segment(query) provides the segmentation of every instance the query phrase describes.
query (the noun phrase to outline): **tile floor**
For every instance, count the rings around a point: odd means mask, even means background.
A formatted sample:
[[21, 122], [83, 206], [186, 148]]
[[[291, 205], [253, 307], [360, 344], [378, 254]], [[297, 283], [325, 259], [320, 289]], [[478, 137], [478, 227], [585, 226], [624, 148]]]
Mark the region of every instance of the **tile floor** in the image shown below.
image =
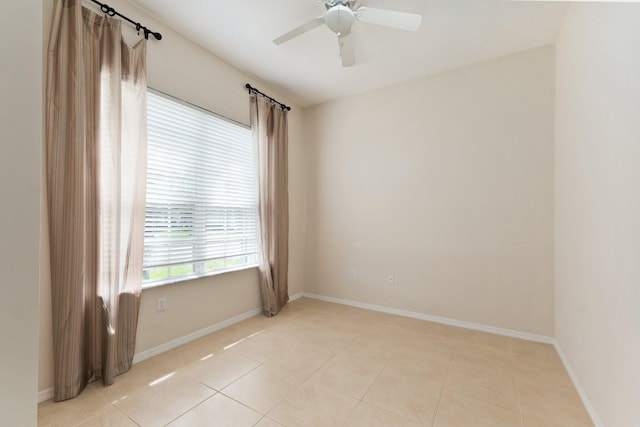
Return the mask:
[[93, 382], [78, 398], [62, 403], [45, 402], [39, 405], [38, 426], [206, 426], [225, 427], [338, 426], [537, 427], [586, 427], [592, 424], [557, 354], [552, 346], [303, 298], [292, 302], [275, 318], [257, 316], [135, 365], [130, 372], [117, 378], [112, 386], [105, 387]]

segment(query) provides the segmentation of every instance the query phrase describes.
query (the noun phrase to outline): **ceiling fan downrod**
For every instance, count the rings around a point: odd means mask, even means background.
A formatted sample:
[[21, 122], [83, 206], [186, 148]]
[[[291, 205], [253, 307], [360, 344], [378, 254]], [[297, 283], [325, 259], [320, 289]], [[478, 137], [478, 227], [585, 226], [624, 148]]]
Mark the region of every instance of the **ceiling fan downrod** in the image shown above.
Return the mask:
[[318, 0], [318, 4], [322, 2], [327, 10], [324, 15], [315, 18], [287, 32], [272, 41], [277, 45], [281, 44], [308, 32], [324, 23], [332, 32], [338, 36], [338, 42], [343, 66], [348, 67], [355, 64], [355, 56], [351, 30], [356, 21], [407, 31], [417, 31], [422, 21], [422, 15], [383, 9], [360, 6], [364, 0]]

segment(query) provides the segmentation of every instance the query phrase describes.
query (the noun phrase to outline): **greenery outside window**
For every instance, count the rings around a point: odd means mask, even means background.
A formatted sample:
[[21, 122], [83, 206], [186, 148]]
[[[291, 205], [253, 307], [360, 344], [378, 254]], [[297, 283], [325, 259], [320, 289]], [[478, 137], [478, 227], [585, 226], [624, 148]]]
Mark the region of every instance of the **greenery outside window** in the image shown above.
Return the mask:
[[250, 128], [153, 90], [148, 90], [148, 159], [146, 212], [144, 246], [144, 286], [148, 286], [199, 277], [222, 271], [257, 265], [257, 213], [256, 182], [252, 138]]

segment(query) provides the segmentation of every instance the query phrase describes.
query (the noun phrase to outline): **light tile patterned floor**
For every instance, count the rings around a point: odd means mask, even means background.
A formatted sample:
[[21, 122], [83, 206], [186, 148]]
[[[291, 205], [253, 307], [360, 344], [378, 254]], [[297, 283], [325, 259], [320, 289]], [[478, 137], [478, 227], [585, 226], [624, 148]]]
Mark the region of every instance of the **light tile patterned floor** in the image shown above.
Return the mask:
[[413, 426], [458, 427], [586, 427], [592, 424], [560, 360], [552, 346], [303, 298], [290, 303], [276, 318], [257, 316], [168, 352], [134, 365], [130, 372], [117, 378], [112, 386], [104, 387], [97, 383], [91, 384], [78, 398], [62, 403], [45, 402], [39, 405], [38, 426], [213, 426], [217, 427], [372, 426], [388, 427]]

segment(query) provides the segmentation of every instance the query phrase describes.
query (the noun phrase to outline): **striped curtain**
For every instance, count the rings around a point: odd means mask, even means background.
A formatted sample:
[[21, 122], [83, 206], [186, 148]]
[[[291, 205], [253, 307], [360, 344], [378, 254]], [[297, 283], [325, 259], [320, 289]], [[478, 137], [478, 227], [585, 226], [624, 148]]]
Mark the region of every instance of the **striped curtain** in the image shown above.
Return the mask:
[[258, 182], [258, 224], [260, 285], [264, 314], [269, 317], [276, 315], [288, 301], [288, 237], [289, 233], [288, 204], [288, 124], [287, 111], [259, 95], [250, 94], [250, 113]]
[[146, 46], [144, 39], [131, 48], [122, 40], [120, 20], [99, 15], [81, 6], [80, 0], [56, 0], [49, 43], [46, 104], [46, 181], [49, 225], [55, 374], [54, 400], [59, 401], [77, 396], [88, 382], [101, 379], [105, 385], [111, 384], [115, 376], [129, 370], [133, 357], [141, 291], [146, 171]]

